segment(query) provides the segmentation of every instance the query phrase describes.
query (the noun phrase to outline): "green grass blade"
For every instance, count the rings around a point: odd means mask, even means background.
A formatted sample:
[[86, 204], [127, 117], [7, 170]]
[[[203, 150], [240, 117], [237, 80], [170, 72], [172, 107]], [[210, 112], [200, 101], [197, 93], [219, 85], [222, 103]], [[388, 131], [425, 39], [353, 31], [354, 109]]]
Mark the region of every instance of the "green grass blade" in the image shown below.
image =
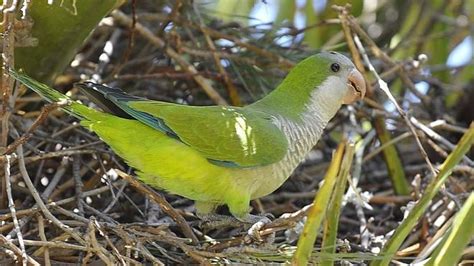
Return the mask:
[[[388, 170], [392, 183], [394, 190], [397, 195], [409, 195], [410, 191], [410, 187], [405, 175], [404, 168], [398, 153], [394, 145], [389, 145], [383, 149], [383, 154]], [[374, 121], [374, 125], [379, 139], [382, 145], [391, 141], [391, 137], [385, 125], [385, 121], [382, 116], [377, 116]]]
[[470, 196], [456, 216], [453, 223], [450, 233], [443, 238], [442, 242], [435, 250], [430, 260], [427, 265], [441, 266], [444, 265], [456, 265], [462, 255], [463, 250], [469, 243], [474, 235], [474, 227], [472, 223], [474, 220], [474, 192], [471, 192]]
[[451, 173], [453, 168], [458, 164], [463, 157], [471, 148], [474, 143], [474, 123], [471, 123], [469, 130], [465, 133], [452, 152], [441, 166], [438, 174], [427, 187], [423, 195], [419, 201], [415, 206], [408, 217], [402, 222], [388, 242], [386, 244], [381, 253], [385, 255], [382, 259], [371, 263], [372, 266], [384, 265], [388, 265], [390, 261], [402, 243], [415, 226], [417, 222], [429, 205], [431, 201], [438, 192], [440, 188]]
[[325, 177], [324, 179], [324, 183], [318, 192], [313, 202], [313, 206], [309, 211], [303, 231], [298, 241], [297, 249], [293, 257], [292, 264], [295, 265], [307, 265], [312, 252], [313, 252], [313, 247], [323, 219], [325, 215], [331, 196], [333, 193], [336, 182], [343, 158], [345, 149], [348, 144], [342, 142], [338, 147], [334, 155]]
[[323, 239], [321, 253], [327, 255], [327, 259], [322, 259], [320, 265], [325, 266], [333, 265], [334, 261], [333, 259], [336, 249], [336, 241], [338, 229], [339, 219], [341, 211], [342, 200], [344, 195], [345, 190], [347, 181], [347, 177], [351, 168], [352, 162], [354, 155], [354, 145], [347, 145], [343, 160], [341, 165], [341, 169], [337, 177], [335, 190], [332, 197], [331, 202], [328, 208], [326, 218], [324, 222], [324, 226]]

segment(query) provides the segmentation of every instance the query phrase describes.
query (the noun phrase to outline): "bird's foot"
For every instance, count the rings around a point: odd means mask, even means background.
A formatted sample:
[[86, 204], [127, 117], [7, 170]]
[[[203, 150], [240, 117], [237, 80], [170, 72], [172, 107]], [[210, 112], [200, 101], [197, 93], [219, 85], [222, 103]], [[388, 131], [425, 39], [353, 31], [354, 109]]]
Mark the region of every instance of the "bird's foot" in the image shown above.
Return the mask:
[[271, 219], [268, 217], [274, 218], [271, 214], [260, 216], [248, 214], [243, 218], [239, 219], [233, 216], [222, 215], [218, 214], [202, 214], [197, 216], [202, 220], [201, 227], [205, 230], [211, 230], [223, 228], [228, 227], [243, 227], [249, 228], [247, 231], [247, 236], [253, 241], [260, 243], [264, 242], [269, 243], [273, 243], [275, 238], [275, 233], [272, 233], [264, 238], [261, 234], [260, 231], [265, 225], [270, 223]]
[[231, 216], [216, 214], [198, 214], [198, 217], [202, 220], [201, 227], [206, 230], [210, 230], [222, 228], [227, 227], [238, 227], [242, 226], [242, 222], [235, 218], [236, 217]]
[[265, 242], [264, 240], [260, 232], [260, 230], [264, 228], [263, 227], [271, 222], [270, 218], [266, 216], [262, 216], [250, 215], [250, 214], [245, 218], [249, 218], [247, 220], [248, 222], [249, 220], [252, 225], [247, 231], [247, 236], [251, 238], [251, 240], [252, 240], [259, 243], [266, 242], [266, 243], [270, 244], [274, 242], [275, 238], [275, 234], [274, 232], [269, 235], [265, 238]]

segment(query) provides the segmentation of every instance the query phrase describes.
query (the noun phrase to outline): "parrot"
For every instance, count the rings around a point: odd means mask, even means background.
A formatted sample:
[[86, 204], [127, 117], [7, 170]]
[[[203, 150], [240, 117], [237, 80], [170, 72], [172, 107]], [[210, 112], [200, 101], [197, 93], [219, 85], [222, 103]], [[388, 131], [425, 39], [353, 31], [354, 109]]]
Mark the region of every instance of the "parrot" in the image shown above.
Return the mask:
[[23, 74], [12, 69], [9, 74], [50, 102], [64, 103], [61, 108], [79, 119], [81, 125], [98, 135], [106, 144], [130, 166], [134, 168], [139, 179], [150, 186], [194, 200], [198, 217], [214, 214], [218, 206], [226, 205], [231, 215], [241, 222], [255, 222], [255, 215], [250, 214], [250, 201], [270, 194], [282, 185], [319, 140], [326, 125], [343, 105], [352, 103], [364, 97], [367, 88], [363, 76], [346, 56], [336, 52], [321, 52], [310, 56], [296, 64], [278, 86], [263, 98], [243, 107], [229, 106], [193, 106], [153, 100], [129, 95], [122, 90], [90, 82], [76, 84], [101, 110], [89, 107]]

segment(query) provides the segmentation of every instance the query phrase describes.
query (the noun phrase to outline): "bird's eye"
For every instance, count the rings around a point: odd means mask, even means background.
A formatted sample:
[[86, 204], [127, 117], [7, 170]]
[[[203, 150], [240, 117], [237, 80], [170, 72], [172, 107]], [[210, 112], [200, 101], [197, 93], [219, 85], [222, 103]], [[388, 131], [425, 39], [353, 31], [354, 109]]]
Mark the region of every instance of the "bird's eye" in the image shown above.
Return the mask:
[[340, 69], [340, 65], [337, 63], [332, 63], [330, 67], [333, 72], [338, 72]]

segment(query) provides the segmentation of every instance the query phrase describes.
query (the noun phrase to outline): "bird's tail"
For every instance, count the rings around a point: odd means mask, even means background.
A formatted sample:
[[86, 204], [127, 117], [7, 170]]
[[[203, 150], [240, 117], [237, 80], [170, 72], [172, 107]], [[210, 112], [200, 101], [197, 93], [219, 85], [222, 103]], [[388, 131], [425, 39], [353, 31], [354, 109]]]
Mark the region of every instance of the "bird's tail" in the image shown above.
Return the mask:
[[9, 70], [10, 75], [30, 89], [36, 92], [43, 98], [49, 102], [54, 103], [60, 103], [62, 109], [81, 120], [98, 120], [103, 113], [88, 107], [78, 102], [72, 100], [72, 99], [56, 90], [51, 88], [48, 86], [35, 80], [23, 73], [18, 72], [13, 69]]

